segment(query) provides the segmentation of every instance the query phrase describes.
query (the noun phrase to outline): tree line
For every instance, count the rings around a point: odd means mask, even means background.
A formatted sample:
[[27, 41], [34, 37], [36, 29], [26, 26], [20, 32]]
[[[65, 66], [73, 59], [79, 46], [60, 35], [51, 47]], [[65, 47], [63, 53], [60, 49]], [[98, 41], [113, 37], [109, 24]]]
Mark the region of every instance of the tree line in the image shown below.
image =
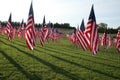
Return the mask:
[[110, 34], [116, 34], [118, 31], [119, 27], [115, 29], [111, 28], [110, 29], [106, 23], [99, 23], [98, 25], [97, 23], [98, 32], [100, 33], [104, 33], [105, 31], [105, 29], [107, 29], [107, 33]]
[[[106, 23], [99, 23], [98, 25], [97, 23], [98, 32], [100, 33], [104, 33], [106, 27], [107, 29], [107, 32], [110, 34], [115, 34], [119, 31], [118, 30], [120, 27], [119, 27], [115, 29], [111, 28], [107, 28], [107, 25]], [[48, 23], [45, 25], [50, 25], [52, 27], [57, 28], [70, 29], [74, 29], [75, 27], [69, 25], [71, 24], [68, 23], [60, 23], [62, 24], [58, 23], [53, 23], [55, 24], [51, 23], [50, 24]], [[16, 28], [17, 30], [20, 26], [22, 24], [19, 22], [12, 22], [12, 26]], [[4, 22], [0, 21], [1, 24], [4, 28], [6, 26], [7, 22], [8, 21], [2, 21]], [[35, 27], [38, 28], [42, 27], [42, 24], [38, 23], [37, 24], [36, 22]], [[26, 24], [25, 23], [25, 25], [26, 25]]]
[[[60, 23], [53, 23], [55, 24], [51, 23], [50, 24], [48, 23], [45, 25], [50, 25], [51, 27], [58, 28], [64, 28], [69, 29], [73, 29], [76, 28], [69, 25], [71, 24], [67, 23], [63, 23], [59, 24]], [[19, 22], [13, 22], [11, 23], [13, 27], [17, 28], [22, 24]], [[1, 25], [5, 27], [7, 23], [7, 21], [1, 22], [3, 21], [0, 21]], [[36, 22], [35, 27], [39, 28], [43, 26], [41, 25], [43, 24], [37, 23]], [[25, 22], [24, 24], [26, 25]]]

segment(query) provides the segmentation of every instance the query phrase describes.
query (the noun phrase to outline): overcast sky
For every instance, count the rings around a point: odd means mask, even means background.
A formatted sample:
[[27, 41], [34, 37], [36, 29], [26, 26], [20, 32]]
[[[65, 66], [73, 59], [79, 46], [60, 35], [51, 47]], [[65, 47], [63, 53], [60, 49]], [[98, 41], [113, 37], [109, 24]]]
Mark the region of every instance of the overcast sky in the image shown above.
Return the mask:
[[[77, 25], [80, 25], [83, 18], [85, 20], [85, 24], [87, 23], [91, 8], [92, 4], [94, 4], [94, 9], [96, 18], [96, 22], [98, 23], [103, 22], [108, 24], [108, 27], [118, 28], [116, 27], [120, 26], [120, 0], [33, 0], [33, 4], [34, 14], [35, 22], [38, 23], [42, 23], [43, 21], [43, 16], [45, 15], [47, 24], [50, 21], [54, 23], [58, 22], [59, 23], [70, 23], [71, 26], [73, 26], [77, 27]], [[12, 21], [19, 21], [21, 22], [23, 18], [25, 22], [27, 21], [29, 9], [30, 8], [31, 0], [0, 0], [0, 20], [3, 21], [7, 21], [9, 17], [10, 11], [12, 14]]]

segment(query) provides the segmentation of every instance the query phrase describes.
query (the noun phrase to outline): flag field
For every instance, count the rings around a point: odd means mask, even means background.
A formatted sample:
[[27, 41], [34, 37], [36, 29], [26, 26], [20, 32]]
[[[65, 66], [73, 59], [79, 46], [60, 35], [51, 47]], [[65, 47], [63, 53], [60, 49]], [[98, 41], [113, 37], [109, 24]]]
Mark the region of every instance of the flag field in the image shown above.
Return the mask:
[[0, 34], [0, 80], [120, 80], [120, 55], [117, 51], [114, 46], [110, 47], [107, 49], [105, 49], [101, 46], [100, 46], [98, 54], [97, 54], [93, 56], [91, 52], [89, 50], [85, 51], [83, 51], [81, 47], [79, 48], [77, 48], [65, 37], [62, 39], [58, 41], [54, 42], [53, 41], [45, 42], [44, 47], [41, 47], [40, 43], [38, 39], [36, 41], [36, 46], [35, 46], [33, 51], [30, 51], [26, 45], [25, 41], [22, 37], [21, 39], [17, 38], [13, 39], [11, 43], [9, 40], [8, 40], [6, 35], [4, 35], [4, 36]]

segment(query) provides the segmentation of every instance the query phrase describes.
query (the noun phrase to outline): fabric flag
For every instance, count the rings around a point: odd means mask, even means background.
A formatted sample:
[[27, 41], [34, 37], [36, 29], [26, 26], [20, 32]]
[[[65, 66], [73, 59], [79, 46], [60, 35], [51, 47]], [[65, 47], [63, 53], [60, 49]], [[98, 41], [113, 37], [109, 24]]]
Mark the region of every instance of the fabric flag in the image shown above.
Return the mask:
[[63, 33], [59, 30], [61, 29], [56, 29], [58, 28], [54, 29], [53, 33], [54, 37], [53, 35], [54, 40], [56, 40], [56, 41], [61, 39], [63, 35]]
[[11, 12], [6, 26], [7, 36], [8, 34], [8, 40], [10, 40], [10, 42], [13, 38], [12, 30], [13, 28], [11, 22], [11, 16], [12, 18], [11, 14]]
[[98, 51], [98, 40], [99, 36], [98, 38], [98, 33], [96, 25], [96, 20], [94, 12], [94, 7], [92, 6], [91, 10], [87, 24], [85, 31], [85, 37], [87, 41], [87, 44], [89, 48], [93, 55], [97, 53]]
[[83, 18], [80, 28], [80, 29], [83, 33], [85, 30], [84, 20]]
[[36, 38], [35, 34], [34, 21], [34, 15], [33, 11], [32, 2], [31, 4], [28, 17], [26, 29], [25, 27], [25, 37], [26, 43], [29, 49], [32, 50], [33, 50], [33, 48], [35, 45], [35, 38]]
[[105, 48], [107, 48], [107, 28], [106, 28], [101, 40], [101, 45]]
[[74, 44], [75, 44], [76, 47], [78, 47], [76, 36], [76, 29], [74, 27], [74, 30], [73, 30], [66, 35], [67, 38]]
[[40, 43], [43, 48], [44, 45], [43, 34], [40, 30], [39, 33]]
[[[77, 30], [76, 37], [77, 37], [80, 44], [83, 50], [86, 50], [87, 48], [87, 42], [84, 36], [84, 34], [81, 30], [80, 28], [79, 30], [79, 26]], [[81, 27], [83, 27], [83, 22], [82, 20]]]
[[49, 20], [48, 28], [49, 30], [47, 39], [50, 38], [50, 37], [52, 33], [52, 29], [53, 25]]
[[47, 37], [48, 33], [48, 31], [45, 20], [45, 16], [44, 15], [42, 27], [40, 30], [39, 39], [40, 37], [40, 43], [42, 46], [43, 47], [44, 46], [44, 42]]
[[74, 44], [75, 44], [75, 41], [76, 29], [74, 29], [73, 32], [70, 37], [70, 41]]
[[43, 19], [43, 24], [41, 30], [41, 31], [43, 34], [43, 40], [45, 41], [48, 35], [49, 31], [49, 29], [47, 27], [45, 20], [45, 15]]
[[17, 36], [20, 38], [23, 36], [24, 30], [24, 20], [22, 20], [20, 27], [19, 27]]
[[40, 43], [43, 47], [44, 45], [44, 41], [47, 40], [48, 42], [49, 32], [49, 27], [48, 29], [45, 21], [45, 17], [44, 15], [42, 27], [40, 31]]
[[116, 47], [117, 51], [120, 52], [120, 30], [118, 30], [117, 36]]
[[48, 33], [46, 39], [48, 43], [50, 38], [50, 37], [52, 33], [52, 24], [49, 20], [48, 26], [47, 24]]
[[74, 43], [77, 49], [79, 46], [79, 39], [77, 37], [77, 29], [75, 28], [73, 33], [72, 36], [73, 43]]

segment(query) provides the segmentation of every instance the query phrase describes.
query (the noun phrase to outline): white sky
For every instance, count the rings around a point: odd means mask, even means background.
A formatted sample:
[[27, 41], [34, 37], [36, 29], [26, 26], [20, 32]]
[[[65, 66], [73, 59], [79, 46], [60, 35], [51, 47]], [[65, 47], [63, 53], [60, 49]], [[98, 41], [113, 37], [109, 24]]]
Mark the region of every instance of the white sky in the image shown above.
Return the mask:
[[[83, 18], [85, 20], [85, 24], [87, 23], [91, 8], [92, 4], [94, 4], [94, 9], [96, 17], [96, 22], [98, 23], [103, 22], [108, 24], [108, 27], [118, 28], [116, 27], [120, 26], [120, 0], [33, 0], [33, 4], [34, 14], [35, 22], [38, 23], [42, 23], [43, 21], [43, 16], [45, 15], [47, 24], [50, 21], [54, 23], [58, 22], [59, 23], [70, 23], [71, 26], [73, 26], [77, 27], [78, 23], [80, 25]], [[0, 20], [3, 21], [7, 21], [9, 17], [10, 11], [12, 14], [12, 21], [17, 21], [21, 22], [21, 21], [23, 18], [25, 22], [27, 21], [29, 9], [30, 8], [31, 0], [0, 0]]]

